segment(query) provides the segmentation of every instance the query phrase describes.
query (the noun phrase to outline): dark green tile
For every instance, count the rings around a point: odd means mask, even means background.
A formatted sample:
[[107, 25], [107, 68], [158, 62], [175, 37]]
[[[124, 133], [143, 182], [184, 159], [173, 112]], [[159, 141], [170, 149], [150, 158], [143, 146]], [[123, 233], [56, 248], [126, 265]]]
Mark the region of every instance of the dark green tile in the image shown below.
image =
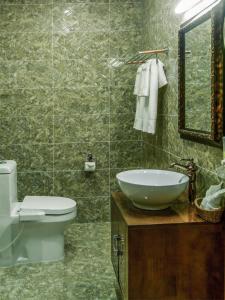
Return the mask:
[[[95, 222], [93, 227], [93, 223], [74, 223], [69, 226], [65, 233], [65, 260], [58, 262], [44, 263], [21, 265], [9, 268], [2, 268], [0, 271], [0, 280], [1, 282], [0, 291], [2, 299], [33, 299], [37, 300], [44, 299], [55, 300], [74, 299], [111, 299], [116, 300], [113, 284], [115, 277], [110, 260], [110, 224], [105, 222]], [[33, 291], [34, 284], [38, 289]]]
[[51, 32], [52, 28], [52, 18], [51, 5], [0, 5], [0, 31], [13, 32], [37, 32], [44, 31]]
[[98, 169], [109, 168], [109, 142], [102, 143], [104, 142], [98, 142], [96, 143], [86, 143], [64, 144], [56, 144], [54, 147], [55, 164], [54, 165], [55, 170], [84, 170], [84, 163], [86, 159], [88, 153], [92, 153], [95, 158], [96, 162], [96, 168]]
[[88, 59], [84, 58], [82, 59], [70, 60], [54, 61], [54, 81], [55, 87], [73, 87], [77, 85], [83, 84], [91, 86], [97, 86], [101, 85], [106, 86], [108, 85], [109, 77], [109, 69], [106, 61], [101, 61], [93, 59]]
[[123, 141], [118, 141], [120, 142], [111, 142], [110, 145], [110, 167], [113, 168], [139, 168], [143, 165], [142, 161], [143, 155], [143, 143], [141, 142], [130, 142], [132, 141], [127, 142]]
[[40, 145], [42, 144], [32, 145], [26, 144], [24, 145], [16, 145], [0, 146], [0, 156], [2, 159], [13, 160], [17, 161], [17, 169], [19, 172], [32, 171], [52, 171], [53, 165], [53, 146], [48, 144]]
[[1, 4], [18, 4], [16, 5], [21, 4], [33, 4], [31, 5], [43, 4], [47, 5], [48, 4], [52, 4], [52, 0], [1, 0]]
[[[37, 276], [33, 279], [28, 280], [24, 282], [23, 288], [20, 293], [21, 300], [22, 299], [41, 299], [39, 298], [62, 300], [64, 296], [64, 280], [58, 276], [47, 276], [43, 274], [39, 277]], [[34, 280], [36, 283], [36, 287], [34, 291], [33, 289], [33, 284]]]
[[6, 90], [0, 90], [0, 114], [5, 117], [20, 116], [28, 116], [40, 114], [40, 115], [44, 115], [48, 114], [53, 113], [52, 89], [37, 89], [33, 90], [25, 89], [8, 89]]
[[111, 30], [122, 30], [120, 31], [127, 30], [136, 30], [142, 27], [142, 17], [143, 9], [139, 2], [135, 2], [131, 3], [123, 3], [120, 2], [116, 3], [112, 3], [110, 7], [110, 26]]
[[32, 89], [37, 88], [47, 88], [52, 86], [52, 66], [51, 61], [6, 61], [4, 62], [0, 62], [0, 83], [1, 89], [22, 88], [28, 88]]
[[159, 89], [158, 94], [158, 109], [157, 116], [163, 115], [167, 115], [168, 113], [168, 99], [166, 95], [168, 87], [168, 86], [169, 85], [165, 86]]
[[18, 198], [19, 200], [23, 200], [26, 195], [52, 195], [53, 189], [53, 177], [52, 173], [42, 172], [25, 172], [23, 173], [18, 173]]
[[[70, 280], [71, 276], [73, 276], [75, 282], [80, 281], [87, 282], [99, 280], [107, 281], [110, 283], [110, 279], [112, 279], [112, 269], [110, 264], [104, 264], [100, 261], [98, 256], [93, 257], [93, 263], [89, 264], [87, 260], [83, 260], [75, 262], [74, 259], [70, 268], [68, 268], [68, 273], [65, 269], [65, 276], [66, 280]], [[101, 252], [101, 248], [100, 239], [104, 244], [104, 249], [110, 251], [110, 241], [108, 236], [106, 239], [105, 234], [101, 235], [95, 230], [94, 232], [98, 234], [98, 239], [96, 236], [96, 241], [92, 241], [91, 238], [92, 234], [88, 234], [87, 236], [89, 239], [86, 244], [85, 242], [77, 237], [70, 239], [70, 246], [74, 240], [79, 241], [79, 248], [87, 247], [91, 251], [90, 247], [95, 248], [95, 250]], [[72, 225], [78, 225], [81, 227], [83, 225], [87, 226], [92, 224], [88, 223], [76, 223]], [[75, 267], [76, 262], [77, 264], [76, 272], [73, 271], [73, 267]], [[107, 254], [105, 252], [101, 253], [104, 258]], [[95, 226], [99, 225], [99, 222], [95, 222]], [[87, 273], [89, 273], [89, 277], [86, 276]], [[80, 241], [83, 245], [81, 247]], [[105, 225], [105, 222], [101, 224]], [[84, 233], [83, 229], [82, 231], [83, 235]]]
[[51, 59], [51, 55], [52, 38], [50, 34], [42, 32], [38, 33], [18, 32], [2, 32], [0, 35], [0, 61], [11, 60], [40, 60]]
[[136, 96], [133, 95], [133, 87], [131, 86], [121, 86], [117, 87], [111, 87], [110, 92], [110, 112], [113, 114], [117, 114], [124, 113], [131, 114], [135, 115], [136, 105]]
[[68, 3], [70, 4], [59, 5], [54, 7], [54, 12], [53, 10], [54, 18], [54, 32], [59, 31], [65, 34], [67, 34], [73, 31], [105, 31], [109, 30], [109, 5], [102, 3], [74, 3], [76, 4]]
[[99, 86], [94, 87], [84, 86], [76, 86], [78, 87], [69, 89], [68, 88], [62, 89], [55, 89], [54, 104], [54, 115], [64, 115], [68, 116], [87, 113], [88, 114], [105, 113], [109, 113], [109, 91], [107, 87]]
[[121, 190], [118, 183], [116, 176], [118, 173], [123, 172], [129, 170], [129, 168], [115, 168], [117, 169], [111, 168], [110, 171], [110, 193], [118, 191], [122, 191]]
[[109, 115], [89, 115], [83, 114], [81, 115], [77, 115], [72, 117], [56, 116], [54, 117], [55, 143], [61, 143], [68, 142], [66, 143], [77, 142], [82, 142], [105, 141], [109, 141]]
[[55, 195], [74, 198], [79, 197], [107, 196], [109, 196], [109, 170], [99, 170], [93, 173], [86, 173], [83, 171], [79, 171], [55, 172], [54, 177], [54, 189]]
[[141, 0], [110, 0], [111, 3], [130, 3], [135, 2], [136, 4], [140, 3], [138, 4], [143, 5], [143, 2], [145, 1]]
[[108, 285], [103, 281], [91, 282], [93, 283], [78, 282], [74, 285], [73, 281], [68, 281], [65, 286], [66, 286], [66, 294], [67, 299], [85, 300], [86, 299], [99, 299], [116, 300], [117, 298], [114, 289], [113, 284]]
[[43, 117], [42, 115], [36, 115], [38, 116], [20, 117], [0, 118], [0, 128], [1, 144], [17, 144], [46, 143], [51, 143], [53, 138], [53, 122], [52, 117], [47, 116]]
[[67, 4], [76, 3], [74, 4], [83, 3], [99, 3], [97, 4], [102, 3], [109, 3], [110, 0], [53, 0], [54, 3], [69, 3]]
[[[107, 249], [108, 248], [110, 247], [110, 243], [109, 234], [111, 230], [111, 224], [109, 223], [98, 223], [100, 222], [94, 224], [96, 225], [90, 230], [87, 229], [92, 225], [88, 223], [81, 223], [71, 224], [65, 233], [66, 243], [68, 242], [72, 243], [76, 241], [77, 243], [79, 240], [79, 246], [82, 247], [92, 249], [94, 248], [97, 249], [102, 246], [101, 245], [101, 241], [104, 241], [104, 245]], [[96, 262], [98, 262], [99, 255], [98, 257], [96, 254], [96, 259], [94, 263], [95, 266]], [[81, 264], [79, 270], [82, 271], [82, 266], [85, 266]], [[72, 268], [69, 270], [71, 271], [74, 269]], [[109, 259], [109, 257], [106, 258]]]
[[11, 299], [9, 300], [13, 299], [13, 300], [17, 298], [21, 293], [24, 282], [22, 281], [21, 283], [19, 280], [13, 289], [11, 285], [3, 286], [0, 287], [0, 292], [2, 299], [8, 299], [6, 300]]
[[220, 166], [221, 162], [221, 157], [223, 157], [221, 148], [213, 148], [209, 146], [196, 144], [195, 146], [195, 150], [197, 153], [195, 156], [197, 157], [196, 160], [200, 166], [210, 171], [215, 172], [216, 169]]
[[170, 85], [170, 84], [166, 87], [165, 92], [162, 98], [162, 101], [166, 102], [166, 103], [168, 114], [177, 115], [178, 113], [178, 94], [177, 96], [178, 86], [176, 85]]
[[67, 59], [80, 59], [84, 58], [88, 59], [93, 58], [101, 60], [102, 59], [107, 59], [109, 56], [109, 34], [102, 32], [72, 32], [66, 35], [59, 32], [54, 34], [53, 39], [54, 37], [54, 58], [58, 60]]
[[159, 115], [157, 118], [156, 128], [156, 132], [154, 135], [146, 133], [143, 133], [144, 140], [150, 145], [154, 146], [159, 148], [160, 147], [167, 150], [169, 149], [168, 144], [170, 143], [172, 144], [173, 143], [172, 139], [169, 143], [168, 139], [169, 139], [168, 135], [170, 123], [167, 116]]
[[121, 3], [119, 2], [124, 3], [130, 3], [135, 2], [136, 4], [141, 3], [139, 4], [143, 6], [143, 2], [145, 1], [141, 0], [110, 0], [111, 3]]
[[125, 57], [129, 58], [134, 55], [139, 51], [140, 51], [142, 44], [142, 36], [141, 31], [136, 31], [133, 30], [129, 31], [124, 31], [126, 32], [118, 31], [114, 31], [110, 32], [109, 43], [110, 41], [110, 57], [112, 58], [121, 57]]
[[[38, 61], [21, 62], [21, 61], [12, 65], [12, 72], [11, 77], [12, 75], [15, 79], [16, 77], [15, 87], [26, 88], [47, 88], [52, 86], [52, 66], [51, 61], [42, 61], [36, 62]], [[12, 81], [12, 85], [14, 85], [14, 81]]]
[[77, 216], [75, 220], [75, 221], [79, 223], [100, 222], [104, 222], [109, 221], [110, 207], [109, 202], [109, 198], [107, 197], [100, 197], [80, 198], [76, 197], [75, 199], [77, 203], [78, 210], [77, 211]]
[[110, 70], [110, 82], [111, 86], [129, 86], [129, 85], [134, 88], [135, 81], [137, 69], [137, 66], [135, 65], [123, 65], [123, 66], [115, 68], [116, 67], [111, 67]]
[[160, 148], [157, 148], [151, 145], [146, 144], [148, 143], [145, 144], [144, 145], [144, 151], [143, 149], [144, 155], [145, 167], [151, 169], [168, 169], [173, 160], [170, 160], [170, 154]]
[[188, 147], [185, 147], [183, 141], [180, 137], [179, 133], [178, 132], [178, 117], [172, 117], [172, 116], [167, 118], [168, 126], [168, 134], [167, 132], [168, 138], [168, 150], [169, 152], [174, 154], [180, 156], [180, 155], [184, 157], [185, 155], [186, 157], [185, 152], [189, 151]]
[[111, 141], [120, 140], [141, 140], [142, 136], [141, 132], [133, 128], [134, 122], [134, 114], [111, 114], [110, 119], [110, 139]]
[[0, 85], [2, 89], [6, 88], [10, 88], [10, 84], [9, 65], [4, 62], [1, 62], [0, 60]]

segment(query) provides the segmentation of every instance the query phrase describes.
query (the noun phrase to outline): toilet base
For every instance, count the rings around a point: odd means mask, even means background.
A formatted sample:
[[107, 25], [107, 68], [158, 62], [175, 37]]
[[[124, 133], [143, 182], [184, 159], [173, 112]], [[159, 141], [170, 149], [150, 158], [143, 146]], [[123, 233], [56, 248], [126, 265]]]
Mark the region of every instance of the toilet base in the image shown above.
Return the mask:
[[23, 222], [23, 230], [20, 236], [16, 242], [4, 252], [0, 254], [0, 267], [7, 267], [19, 264], [58, 261], [64, 259], [64, 231], [66, 226], [72, 222], [71, 221], [65, 222], [47, 222], [49, 223], [41, 222]]
[[47, 262], [60, 260], [64, 258], [64, 227], [62, 224], [54, 223], [32, 223], [30, 224], [27, 222], [24, 227], [24, 231], [18, 244], [16, 253], [17, 259], [17, 263], [42, 262]]

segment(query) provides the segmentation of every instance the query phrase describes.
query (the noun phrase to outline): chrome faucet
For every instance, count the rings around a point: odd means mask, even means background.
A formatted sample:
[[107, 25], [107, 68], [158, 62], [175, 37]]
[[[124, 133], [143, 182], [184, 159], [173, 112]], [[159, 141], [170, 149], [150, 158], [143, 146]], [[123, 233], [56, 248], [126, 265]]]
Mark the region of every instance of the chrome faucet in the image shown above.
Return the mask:
[[181, 161], [185, 161], [187, 163], [185, 164], [177, 163], [173, 163], [169, 166], [172, 167], [170, 168], [175, 167], [182, 170], [187, 172], [187, 176], [189, 177], [189, 185], [188, 192], [189, 200], [191, 204], [193, 203], [196, 197], [196, 173], [198, 169], [197, 165], [195, 164], [194, 159], [181, 159]]

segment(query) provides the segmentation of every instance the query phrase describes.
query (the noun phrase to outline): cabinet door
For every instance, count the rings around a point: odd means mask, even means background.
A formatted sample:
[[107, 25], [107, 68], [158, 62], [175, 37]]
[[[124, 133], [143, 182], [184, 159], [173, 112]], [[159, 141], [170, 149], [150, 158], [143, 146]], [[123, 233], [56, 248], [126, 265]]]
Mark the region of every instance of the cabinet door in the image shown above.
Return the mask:
[[114, 270], [118, 281], [119, 281], [119, 265], [118, 246], [119, 228], [119, 218], [117, 209], [114, 204], [112, 200], [111, 202], [111, 259]]
[[128, 230], [127, 226], [124, 222], [119, 210], [116, 206], [112, 200], [111, 203], [111, 259], [117, 279], [120, 290], [124, 300], [128, 299], [128, 259], [127, 255], [128, 251], [127, 252], [128, 247], [127, 242], [127, 230]]
[[118, 242], [119, 250], [118, 254], [119, 260], [119, 283], [121, 290], [124, 299], [128, 299], [128, 243], [127, 234], [128, 228], [122, 219], [122, 217], [119, 223], [119, 244]]

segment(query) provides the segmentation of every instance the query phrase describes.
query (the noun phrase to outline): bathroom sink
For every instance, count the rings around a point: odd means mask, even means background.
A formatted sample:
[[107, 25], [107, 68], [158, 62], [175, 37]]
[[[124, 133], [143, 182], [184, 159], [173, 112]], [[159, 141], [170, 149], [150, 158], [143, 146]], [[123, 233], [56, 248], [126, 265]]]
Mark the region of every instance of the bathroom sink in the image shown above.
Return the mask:
[[116, 176], [119, 184], [122, 191], [132, 202], [135, 206], [142, 209], [153, 210], [159, 210], [164, 209], [170, 206], [174, 200], [176, 200], [186, 189], [188, 185], [189, 180], [188, 176], [181, 173], [170, 171], [162, 170], [146, 169], [141, 170], [131, 170], [119, 173]]

